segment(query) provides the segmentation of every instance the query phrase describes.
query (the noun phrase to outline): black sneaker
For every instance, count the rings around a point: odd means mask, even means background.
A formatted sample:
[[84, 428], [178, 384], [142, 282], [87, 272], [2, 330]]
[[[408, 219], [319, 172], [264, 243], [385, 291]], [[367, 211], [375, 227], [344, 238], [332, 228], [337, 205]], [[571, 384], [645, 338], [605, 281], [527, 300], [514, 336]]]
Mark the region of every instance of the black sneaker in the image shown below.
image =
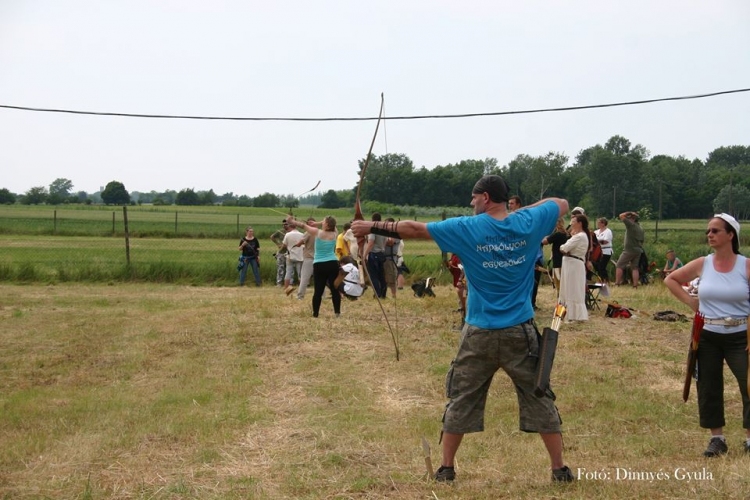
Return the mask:
[[571, 470], [566, 465], [561, 468], [552, 470], [552, 482], [573, 482], [575, 479], [573, 474]]
[[449, 467], [441, 466], [437, 471], [434, 476], [434, 480], [438, 482], [453, 482], [455, 479], [455, 467]]
[[744, 450], [745, 454], [750, 454], [750, 445], [746, 440], [744, 443]]
[[728, 450], [728, 447], [726, 443], [723, 439], [716, 437], [710, 439], [707, 449], [703, 453], [704, 457], [716, 457], [727, 454]]

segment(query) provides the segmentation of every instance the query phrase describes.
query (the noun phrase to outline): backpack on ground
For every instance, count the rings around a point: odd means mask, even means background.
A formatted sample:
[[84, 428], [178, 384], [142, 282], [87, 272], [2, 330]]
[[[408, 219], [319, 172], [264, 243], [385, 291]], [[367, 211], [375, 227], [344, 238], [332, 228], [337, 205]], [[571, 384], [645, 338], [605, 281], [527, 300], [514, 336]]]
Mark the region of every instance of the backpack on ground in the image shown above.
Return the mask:
[[426, 296], [435, 297], [432, 287], [434, 283], [434, 278], [425, 278], [417, 281], [411, 285], [411, 287], [416, 297], [422, 297]]
[[609, 304], [605, 312], [605, 317], [616, 318], [628, 318], [632, 317], [632, 313], [628, 308], [624, 307], [614, 304]]

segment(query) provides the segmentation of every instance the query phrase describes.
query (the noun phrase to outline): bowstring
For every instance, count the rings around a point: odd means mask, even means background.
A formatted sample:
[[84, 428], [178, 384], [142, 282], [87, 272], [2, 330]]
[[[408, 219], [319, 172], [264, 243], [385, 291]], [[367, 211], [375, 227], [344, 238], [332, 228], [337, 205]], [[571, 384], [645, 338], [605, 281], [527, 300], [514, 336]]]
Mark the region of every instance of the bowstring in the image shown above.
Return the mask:
[[[396, 345], [397, 361], [399, 358], [399, 351], [400, 339], [398, 327], [398, 314], [397, 299], [398, 293], [393, 296], [394, 325], [395, 329], [394, 342]], [[384, 143], [385, 155], [388, 156], [387, 127], [387, 123], [385, 102], [383, 98], [382, 107], [383, 137]], [[395, 286], [397, 293], [398, 291], [398, 264], [396, 258], [393, 263], [396, 265], [396, 281]], [[391, 254], [392, 260], [395, 256], [392, 250]], [[386, 315], [386, 322], [390, 325]], [[383, 308], [382, 303], [380, 308]]]

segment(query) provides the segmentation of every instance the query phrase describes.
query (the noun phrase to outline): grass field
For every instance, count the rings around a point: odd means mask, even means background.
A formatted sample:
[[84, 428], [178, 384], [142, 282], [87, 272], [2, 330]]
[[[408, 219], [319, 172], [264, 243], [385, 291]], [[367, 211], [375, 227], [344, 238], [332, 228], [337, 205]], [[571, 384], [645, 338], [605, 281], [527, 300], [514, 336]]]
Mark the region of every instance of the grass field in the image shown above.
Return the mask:
[[[238, 280], [237, 263], [239, 238], [131, 238], [129, 242], [130, 265], [127, 265], [125, 239], [109, 237], [72, 236], [6, 235], [0, 234], [0, 281], [53, 283], [68, 282], [148, 282], [222, 286], [235, 286]], [[412, 241], [405, 244], [408, 250], [406, 259], [415, 279], [437, 274], [440, 267], [440, 251], [434, 243], [425, 241]], [[265, 284], [274, 284], [276, 274], [275, 245], [269, 240], [261, 241], [261, 274]], [[442, 279], [448, 283], [448, 274]]]
[[[237, 244], [246, 225], [253, 225], [261, 245], [261, 273], [264, 281], [269, 283], [275, 280], [274, 244], [267, 238], [279, 227], [284, 215], [270, 209], [227, 207], [164, 207], [142, 206], [128, 207], [131, 264], [127, 263], [122, 208], [95, 206], [48, 207], [42, 206], [0, 205], [0, 280], [25, 283], [92, 282], [154, 282], [222, 286], [234, 285], [237, 280]], [[660, 269], [664, 265], [666, 249], [673, 248], [684, 263], [707, 252], [704, 233], [706, 221], [675, 220], [671, 221], [644, 221], [647, 255]], [[412, 280], [434, 275], [440, 267], [439, 251], [433, 242], [409, 241], [406, 246], [405, 259], [413, 273]], [[302, 218], [312, 215], [319, 219], [331, 212], [342, 223], [351, 218], [351, 210], [339, 209], [331, 211], [302, 207], [295, 211]], [[620, 221], [613, 221], [615, 260], [621, 251], [625, 228]], [[742, 236], [742, 247], [750, 242], [747, 236]], [[433, 220], [439, 217], [423, 218], [419, 220]]]
[[[636, 310], [634, 318], [611, 320], [596, 310], [588, 323], [563, 326], [552, 380], [565, 429], [566, 461], [582, 479], [569, 487], [550, 484], [547, 456], [539, 437], [518, 432], [517, 399], [505, 374], [498, 374], [489, 395], [485, 433], [466, 436], [458, 457], [458, 479], [452, 488], [426, 480], [420, 437], [430, 440], [435, 467], [440, 461], [438, 438], [444, 403], [444, 377], [458, 341], [455, 295], [449, 287], [437, 287], [435, 299], [419, 299], [407, 292], [384, 302], [399, 337], [401, 360], [396, 362], [392, 342], [376, 302], [368, 296], [343, 304], [343, 317], [334, 318], [330, 304], [324, 301], [320, 319], [311, 318], [310, 303], [285, 297], [277, 288], [240, 288], [137, 284], [0, 285], [0, 498], [161, 499], [396, 498], [400, 499], [593, 498], [747, 498], [750, 494], [749, 457], [742, 455], [741, 403], [731, 375], [726, 375], [728, 457], [710, 460], [701, 457], [708, 435], [698, 427], [695, 395], [684, 405], [681, 392], [689, 323], [654, 322], [649, 313], [666, 309], [688, 312], [658, 283], [638, 289], [615, 288], [612, 298]], [[546, 284], [539, 293], [539, 325], [546, 325], [554, 302], [552, 289]]]

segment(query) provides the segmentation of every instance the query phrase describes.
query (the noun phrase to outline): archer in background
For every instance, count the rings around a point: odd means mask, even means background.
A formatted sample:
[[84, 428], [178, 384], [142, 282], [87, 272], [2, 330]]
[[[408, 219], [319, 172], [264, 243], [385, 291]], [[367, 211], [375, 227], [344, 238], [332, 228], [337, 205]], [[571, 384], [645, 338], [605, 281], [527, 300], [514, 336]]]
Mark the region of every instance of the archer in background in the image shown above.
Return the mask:
[[[398, 250], [402, 239], [388, 237], [385, 242], [384, 252], [385, 260], [383, 264], [383, 272], [387, 289], [390, 289], [392, 298], [396, 298], [399, 272], [398, 269]], [[395, 222], [394, 218], [387, 218], [386, 221], [391, 222]]]
[[[381, 235], [370, 234], [367, 238], [363, 259], [366, 265], [367, 271], [375, 293], [378, 298], [386, 298], [386, 284], [384, 266], [386, 257], [385, 254], [386, 237]], [[372, 221], [381, 221], [381, 214], [376, 212], [372, 214]]]
[[285, 218], [282, 222], [282, 229], [278, 230], [271, 234], [270, 239], [276, 245], [278, 249], [274, 256], [276, 259], [277, 268], [276, 279], [276, 286], [280, 287], [283, 286], [286, 273], [287, 253], [283, 246], [283, 239], [288, 230], [288, 225]]
[[306, 224], [296, 220], [290, 215], [286, 222], [292, 227], [303, 228], [315, 238], [313, 265], [313, 272], [314, 292], [312, 300], [313, 317], [318, 318], [324, 290], [327, 286], [330, 291], [335, 317], [340, 316], [341, 296], [336, 289], [335, 282], [339, 272], [339, 263], [335, 253], [335, 247], [337, 234], [336, 227], [336, 219], [331, 216], [325, 216], [319, 229], [315, 223]]

